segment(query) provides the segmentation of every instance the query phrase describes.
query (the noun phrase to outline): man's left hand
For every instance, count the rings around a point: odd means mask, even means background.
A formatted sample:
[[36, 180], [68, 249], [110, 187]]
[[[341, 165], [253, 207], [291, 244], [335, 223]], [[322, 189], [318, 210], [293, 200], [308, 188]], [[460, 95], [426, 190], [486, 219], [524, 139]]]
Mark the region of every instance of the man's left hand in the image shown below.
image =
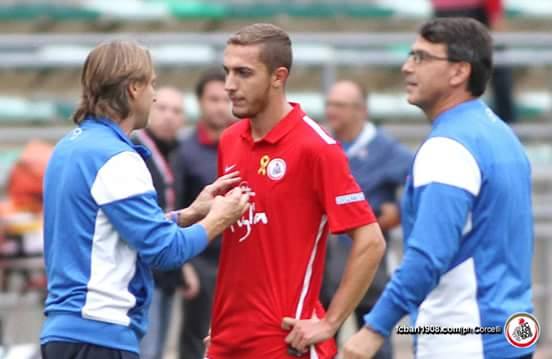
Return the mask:
[[224, 175], [220, 177], [210, 185], [205, 186], [190, 207], [201, 219], [206, 216], [210, 209], [214, 198], [218, 195], [222, 195], [230, 189], [239, 183], [241, 179], [238, 171]]
[[300, 320], [288, 317], [285, 317], [282, 322], [282, 328], [285, 330], [291, 331], [286, 338], [285, 342], [295, 349], [304, 354], [308, 350], [309, 346], [326, 340], [332, 338], [335, 334], [337, 328], [333, 328], [326, 320], [322, 319], [322, 320], [314, 316], [312, 319]]

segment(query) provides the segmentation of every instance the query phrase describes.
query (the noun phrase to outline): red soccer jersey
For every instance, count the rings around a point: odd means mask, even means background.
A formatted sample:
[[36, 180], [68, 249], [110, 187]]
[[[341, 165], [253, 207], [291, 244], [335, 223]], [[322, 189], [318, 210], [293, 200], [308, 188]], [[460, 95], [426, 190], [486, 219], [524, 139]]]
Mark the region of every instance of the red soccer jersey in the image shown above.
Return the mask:
[[[208, 359], [275, 359], [292, 358], [287, 352], [285, 338], [288, 332], [281, 329], [282, 319], [287, 316], [304, 319], [311, 318], [315, 311], [319, 317], [324, 314], [318, 300], [323, 274], [327, 234], [344, 232], [376, 221], [372, 211], [358, 185], [350, 173], [347, 160], [340, 146], [315, 122], [306, 116], [298, 104], [292, 104], [293, 110], [284, 118], [260, 141], [253, 142], [249, 120], [240, 121], [226, 130], [220, 139], [218, 171], [220, 175], [239, 169], [243, 181], [241, 185], [252, 190], [251, 207], [240, 220], [224, 232], [212, 318], [211, 343], [208, 354]], [[311, 358], [334, 358], [336, 349], [335, 342], [331, 340], [311, 350]]]

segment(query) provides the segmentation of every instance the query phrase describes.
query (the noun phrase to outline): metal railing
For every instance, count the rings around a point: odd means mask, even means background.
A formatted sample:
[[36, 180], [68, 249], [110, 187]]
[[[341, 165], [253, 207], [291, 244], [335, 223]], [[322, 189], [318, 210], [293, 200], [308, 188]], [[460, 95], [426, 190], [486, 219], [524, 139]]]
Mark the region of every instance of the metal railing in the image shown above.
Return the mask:
[[[84, 33], [80, 34], [0, 34], [0, 69], [45, 69], [80, 68], [87, 54], [96, 44], [113, 39], [134, 39], [150, 47], [157, 67], [166, 68], [202, 67], [221, 63], [223, 49], [230, 33]], [[322, 71], [322, 90], [325, 91], [336, 79], [337, 68], [343, 66], [351, 67], [366, 66], [397, 67], [403, 63], [409, 48], [416, 35], [412, 33], [291, 33], [291, 37], [294, 45], [294, 64], [298, 66], [319, 67]], [[524, 67], [547, 66], [552, 64], [552, 32], [516, 33], [494, 33], [495, 44], [506, 49], [495, 52], [495, 64]]]

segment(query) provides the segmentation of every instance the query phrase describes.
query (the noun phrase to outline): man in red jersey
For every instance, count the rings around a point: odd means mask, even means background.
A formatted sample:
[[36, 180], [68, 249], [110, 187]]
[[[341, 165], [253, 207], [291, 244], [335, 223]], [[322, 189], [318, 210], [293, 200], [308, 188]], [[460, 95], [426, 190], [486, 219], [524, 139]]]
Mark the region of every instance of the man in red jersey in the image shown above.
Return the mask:
[[[334, 333], [355, 308], [371, 282], [384, 251], [385, 243], [372, 211], [361, 190], [351, 175], [346, 158], [339, 144], [301, 110], [300, 105], [286, 101], [285, 86], [292, 63], [291, 42], [288, 35], [278, 27], [268, 24], [254, 24], [241, 29], [228, 40], [224, 54], [225, 88], [231, 100], [233, 114], [242, 120], [224, 131], [220, 141], [218, 163], [219, 176], [239, 169], [242, 189], [251, 193], [250, 208], [239, 221], [224, 232], [212, 320], [211, 340], [207, 353], [207, 359], [281, 359], [299, 356], [306, 358], [333, 358], [336, 353]], [[325, 315], [319, 301], [328, 231], [335, 233], [350, 233], [354, 243], [342, 281]]]

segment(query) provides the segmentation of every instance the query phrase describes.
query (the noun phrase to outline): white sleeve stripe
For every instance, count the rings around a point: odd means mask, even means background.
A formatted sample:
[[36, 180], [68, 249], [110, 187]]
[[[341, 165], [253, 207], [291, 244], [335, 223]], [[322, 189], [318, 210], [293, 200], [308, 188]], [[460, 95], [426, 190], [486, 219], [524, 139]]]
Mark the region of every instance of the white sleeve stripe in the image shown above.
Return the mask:
[[426, 141], [419, 150], [414, 162], [413, 173], [413, 179], [414, 187], [418, 187], [426, 185], [430, 183], [441, 183], [457, 187], [465, 190], [476, 196], [479, 194], [481, 183], [481, 174], [480, 169], [473, 155], [461, 144], [453, 139], [442, 137], [433, 137]]
[[97, 174], [91, 189], [91, 194], [98, 205], [102, 205], [148, 192], [155, 191], [151, 176], [143, 160], [136, 152], [126, 151], [118, 154], [109, 159], [100, 169]]
[[326, 143], [331, 144], [335, 144], [336, 142], [333, 138], [326, 133], [320, 126], [320, 125], [313, 120], [307, 116], [304, 116], [303, 119]]
[[354, 193], [345, 195], [341, 195], [336, 197], [336, 204], [339, 205], [343, 205], [356, 202], [364, 201], [365, 197], [363, 192], [357, 192], [359, 193]]

